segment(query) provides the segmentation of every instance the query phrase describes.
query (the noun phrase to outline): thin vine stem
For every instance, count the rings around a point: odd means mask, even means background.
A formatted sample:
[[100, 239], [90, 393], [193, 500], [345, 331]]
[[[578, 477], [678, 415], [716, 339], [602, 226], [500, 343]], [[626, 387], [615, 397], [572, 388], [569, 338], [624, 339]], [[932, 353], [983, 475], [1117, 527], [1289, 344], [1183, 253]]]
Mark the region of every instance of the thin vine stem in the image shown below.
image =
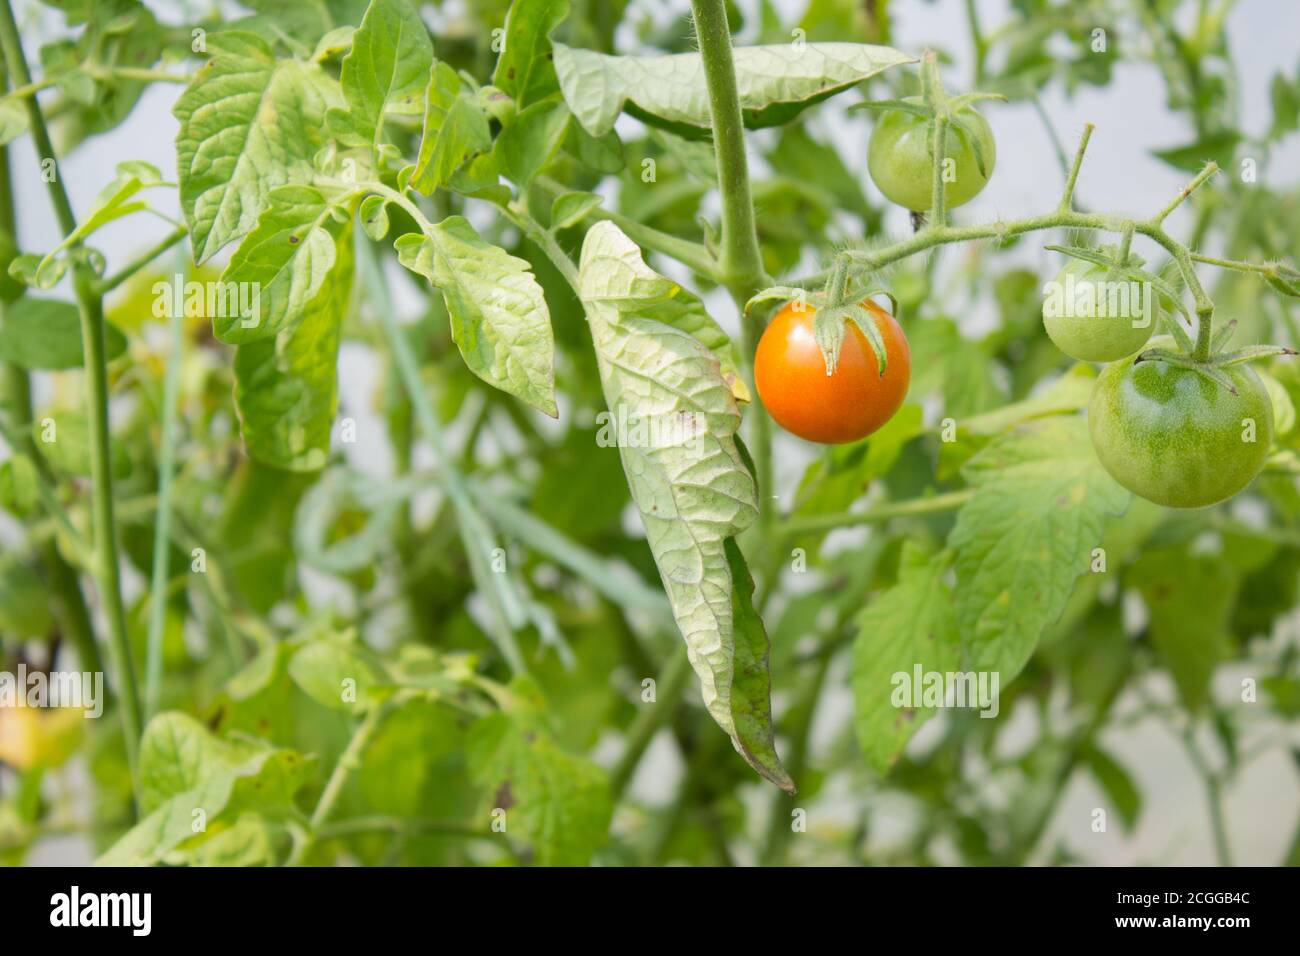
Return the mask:
[[[158, 464], [158, 500], [151, 579], [150, 613], [146, 652], [144, 710], [145, 720], [158, 711], [162, 678], [162, 649], [165, 628], [169, 569], [173, 477], [175, 469], [175, 449], [178, 418], [180, 368], [183, 360], [183, 345], [184, 304], [179, 295], [173, 305], [173, 315], [169, 317], [169, 343], [165, 370], [160, 425], [161, 431]], [[183, 271], [185, 258], [181, 255], [179, 265]]]

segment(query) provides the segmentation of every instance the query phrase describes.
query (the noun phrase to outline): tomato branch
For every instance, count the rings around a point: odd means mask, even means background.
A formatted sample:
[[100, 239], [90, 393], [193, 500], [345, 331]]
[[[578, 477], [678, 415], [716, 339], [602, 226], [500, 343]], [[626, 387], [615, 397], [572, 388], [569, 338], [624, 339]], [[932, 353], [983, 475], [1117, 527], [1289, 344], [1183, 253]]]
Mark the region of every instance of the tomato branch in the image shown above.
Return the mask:
[[98, 292], [102, 295], [112, 291], [147, 266], [159, 256], [186, 237], [189, 231], [183, 226], [178, 226], [152, 247], [112, 275], [104, 278], [97, 283]]
[[[703, 245], [645, 225], [619, 213], [597, 207], [584, 214], [583, 221], [589, 224], [605, 220], [613, 222], [630, 238], [643, 248], [666, 255], [685, 265], [697, 274], [722, 284], [724, 278], [719, 264]], [[563, 185], [548, 177], [540, 176], [534, 183], [551, 200], [567, 191]]]
[[832, 531], [841, 528], [877, 523], [900, 517], [920, 516], [954, 510], [960, 507], [974, 495], [970, 488], [932, 496], [896, 502], [888, 502], [857, 512], [818, 515], [806, 518], [789, 519], [780, 525], [779, 531], [782, 536], [787, 538]]

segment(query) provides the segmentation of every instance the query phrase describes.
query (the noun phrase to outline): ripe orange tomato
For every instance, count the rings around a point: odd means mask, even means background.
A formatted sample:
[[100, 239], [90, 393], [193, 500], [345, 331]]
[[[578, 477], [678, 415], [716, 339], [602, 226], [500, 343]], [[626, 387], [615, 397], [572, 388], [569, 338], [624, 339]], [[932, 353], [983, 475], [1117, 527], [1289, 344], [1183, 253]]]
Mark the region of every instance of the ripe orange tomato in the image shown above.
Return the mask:
[[903, 330], [891, 315], [869, 300], [862, 304], [868, 309], [885, 344], [888, 365], [883, 376], [878, 373], [877, 358], [867, 338], [854, 323], [848, 322], [838, 365], [834, 373], [827, 376], [825, 362], [813, 335], [814, 308], [796, 311], [794, 302], [787, 304], [776, 314], [762, 336], [756, 352], [754, 373], [759, 397], [773, 418], [785, 429], [806, 440], [829, 444], [853, 442], [875, 432], [896, 413], [906, 395], [910, 380], [910, 351]]

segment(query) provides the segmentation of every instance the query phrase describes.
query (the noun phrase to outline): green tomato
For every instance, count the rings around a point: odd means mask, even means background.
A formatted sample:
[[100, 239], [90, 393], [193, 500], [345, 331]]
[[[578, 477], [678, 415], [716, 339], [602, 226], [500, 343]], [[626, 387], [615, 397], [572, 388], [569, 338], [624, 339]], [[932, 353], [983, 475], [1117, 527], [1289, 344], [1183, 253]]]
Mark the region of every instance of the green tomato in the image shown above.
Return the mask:
[[1224, 500], [1240, 492], [1259, 474], [1270, 451], [1274, 435], [1273, 406], [1267, 391], [1256, 373], [1245, 365], [1222, 369], [1237, 390], [1236, 395], [1196, 371], [1156, 360], [1135, 364], [1132, 358], [1108, 365], [1097, 380], [1089, 406], [1089, 425], [1093, 446], [1105, 470], [1125, 488], [1157, 504], [1181, 508], [1204, 507]]
[[1067, 355], [1080, 361], [1111, 362], [1133, 354], [1145, 345], [1157, 324], [1155, 301], [1150, 302], [1150, 312], [1144, 309], [1154, 297], [1145, 295], [1141, 284], [1118, 275], [1107, 278], [1108, 268], [1078, 259], [1071, 259], [1044, 289], [1043, 319], [1047, 334], [1058, 348]]
[[[926, 118], [906, 111], [890, 110], [884, 112], [876, 123], [869, 140], [868, 169], [875, 184], [889, 200], [910, 210], [924, 211], [930, 208], [932, 166]], [[945, 180], [945, 205], [951, 209], [968, 202], [980, 192], [993, 172], [996, 159], [995, 141], [989, 123], [973, 107], [965, 107], [956, 114], [977, 135], [984, 159], [984, 173], [981, 173], [974, 149], [966, 133], [950, 125], [948, 129], [945, 155], [951, 162], [948, 167], [952, 175]], [[919, 97], [910, 97], [906, 102], [919, 104], [923, 102]]]

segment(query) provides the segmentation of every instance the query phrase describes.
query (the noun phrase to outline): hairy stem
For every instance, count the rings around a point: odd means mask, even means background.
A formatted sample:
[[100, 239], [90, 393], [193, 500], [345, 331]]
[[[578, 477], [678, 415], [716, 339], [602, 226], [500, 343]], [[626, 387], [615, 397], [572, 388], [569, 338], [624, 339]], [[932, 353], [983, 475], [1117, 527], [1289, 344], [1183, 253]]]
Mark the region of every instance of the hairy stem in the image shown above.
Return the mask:
[[1094, 128], [1093, 124], [1085, 123], [1075, 155], [1069, 169], [1062, 198], [1059, 205], [1059, 210], [1066, 211], [1073, 209], [1073, 197], [1079, 175], [1088, 144]]
[[743, 303], [767, 282], [757, 238], [745, 145], [742, 115], [737, 87], [730, 32], [723, 0], [692, 0], [692, 8], [710, 103], [711, 119], [722, 210], [720, 263], [723, 281], [739, 304]]

